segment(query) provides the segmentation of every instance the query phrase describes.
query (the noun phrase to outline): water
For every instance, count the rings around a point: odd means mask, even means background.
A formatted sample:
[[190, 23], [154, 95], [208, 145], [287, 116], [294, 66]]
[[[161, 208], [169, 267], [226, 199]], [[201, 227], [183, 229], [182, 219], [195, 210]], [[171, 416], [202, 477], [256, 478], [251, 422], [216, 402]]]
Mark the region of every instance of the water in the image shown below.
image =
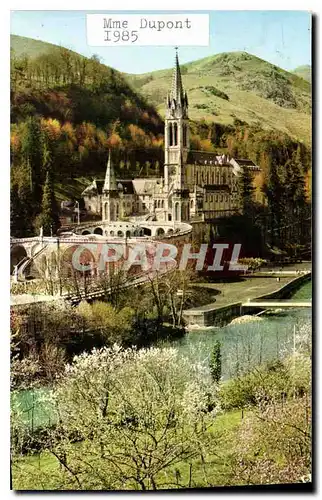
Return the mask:
[[40, 388], [28, 389], [13, 393], [11, 399], [11, 407], [13, 408], [17, 406], [22, 412], [22, 419], [24, 423], [29, 424], [30, 429], [36, 429], [37, 427], [50, 425], [54, 423], [52, 417], [52, 409], [48, 407], [48, 402], [43, 400], [51, 389], [47, 387], [42, 387]]
[[[217, 327], [188, 332], [182, 339], [168, 343], [168, 345], [176, 346], [182, 354], [196, 360], [209, 364], [209, 358], [215, 342], [219, 341], [221, 345], [222, 363], [222, 375], [224, 380], [237, 376], [242, 373], [263, 362], [282, 358], [293, 349], [294, 325], [297, 331], [302, 323], [311, 323], [311, 308], [299, 308], [297, 309], [288, 309], [272, 315], [260, 315], [261, 320], [237, 324], [229, 324], [224, 327]], [[297, 299], [312, 299], [312, 285], [311, 281], [304, 284], [291, 298]]]
[[283, 358], [293, 347], [293, 340], [294, 324], [298, 328], [302, 323], [311, 321], [311, 310], [307, 308], [290, 310], [271, 316], [262, 316], [260, 321], [254, 321], [238, 324], [232, 324], [219, 328], [214, 327], [187, 333], [184, 338], [171, 343], [172, 346], [176, 346], [182, 354], [196, 360], [209, 364], [209, 357], [215, 342], [219, 341], [221, 345], [222, 363], [222, 375], [224, 380], [238, 375], [265, 361]]
[[[160, 344], [164, 346], [176, 346], [182, 354], [191, 358], [194, 362], [197, 360], [209, 364], [209, 357], [216, 340], [220, 341], [222, 358], [222, 375], [224, 380], [234, 377], [265, 361], [283, 358], [293, 347], [294, 324], [297, 330], [301, 324], [311, 322], [311, 308], [300, 308], [296, 309], [289, 309], [273, 315], [261, 316], [261, 320], [238, 324], [230, 324], [224, 327], [214, 327], [187, 333], [182, 339]], [[24, 410], [25, 421], [35, 428], [40, 425], [44, 425], [52, 423], [50, 412], [47, 406], [39, 400], [48, 389], [22, 390], [18, 396], [19, 402]], [[301, 287], [292, 297], [296, 299], [308, 299], [312, 297], [312, 285], [310, 281]]]
[[292, 298], [300, 300], [301, 299], [305, 300], [306, 299], [311, 299], [312, 297], [312, 282], [310, 281], [306, 283], [292, 295]]

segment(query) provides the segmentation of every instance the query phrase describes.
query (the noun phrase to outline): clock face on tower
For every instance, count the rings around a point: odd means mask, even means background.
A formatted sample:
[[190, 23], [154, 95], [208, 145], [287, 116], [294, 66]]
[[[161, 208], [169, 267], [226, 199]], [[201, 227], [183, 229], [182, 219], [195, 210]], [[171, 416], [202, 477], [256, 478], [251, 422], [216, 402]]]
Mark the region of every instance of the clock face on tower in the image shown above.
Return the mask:
[[174, 176], [176, 173], [176, 167], [174, 166], [170, 166], [169, 165], [168, 170], [169, 175]]

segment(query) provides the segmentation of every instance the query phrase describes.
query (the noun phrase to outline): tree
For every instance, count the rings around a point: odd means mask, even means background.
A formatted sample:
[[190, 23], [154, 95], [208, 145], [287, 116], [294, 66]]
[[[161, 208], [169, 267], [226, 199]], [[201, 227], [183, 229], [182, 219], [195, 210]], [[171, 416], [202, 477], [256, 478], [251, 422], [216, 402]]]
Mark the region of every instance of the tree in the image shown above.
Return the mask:
[[23, 163], [30, 169], [30, 186], [32, 194], [32, 200], [34, 212], [35, 214], [39, 213], [40, 203], [42, 193], [43, 173], [42, 135], [41, 131], [40, 122], [36, 117], [29, 117], [25, 123], [21, 141], [21, 151]]
[[60, 223], [59, 224], [58, 210], [54, 192], [50, 174], [47, 170], [46, 179], [43, 191], [43, 195], [41, 209], [41, 213], [37, 220], [37, 224], [39, 227], [43, 226], [44, 234], [48, 235], [55, 234], [55, 233], [59, 227]]
[[289, 238], [293, 244], [300, 244], [303, 240], [303, 235], [307, 240], [307, 234], [303, 234], [305, 216], [307, 218], [307, 213], [305, 209], [306, 205], [306, 194], [305, 179], [300, 158], [300, 151], [298, 147], [296, 153], [293, 153], [291, 161], [287, 162], [286, 166], [285, 187], [285, 197], [286, 199], [288, 220], [287, 221], [290, 228], [289, 234]]
[[253, 196], [254, 192], [253, 179], [252, 174], [249, 168], [245, 167], [242, 170], [238, 178], [238, 186], [239, 204], [241, 208], [244, 215], [248, 217], [252, 215], [253, 211]]
[[[208, 411], [208, 394], [216, 395], [216, 387], [211, 381], [207, 369], [179, 355], [176, 349], [132, 349], [122, 350], [118, 345], [77, 356], [52, 394], [51, 402], [56, 408], [58, 425], [51, 433], [47, 448], [61, 466], [51, 471], [53, 481], [58, 489], [99, 490], [152, 490], [191, 487], [195, 485], [192, 466], [197, 460], [207, 466], [217, 445], [215, 434], [207, 431], [213, 422], [216, 410]], [[46, 478], [46, 472], [43, 468], [38, 473], [42, 483]], [[13, 465], [18, 464], [17, 449]], [[207, 485], [207, 475], [205, 470], [205, 481]]]
[[32, 222], [34, 210], [33, 210], [32, 193], [30, 187], [30, 169], [25, 165], [20, 165], [18, 174], [12, 181], [10, 196], [10, 224], [12, 236], [19, 237], [26, 237], [30, 236], [34, 233]]
[[222, 360], [221, 351], [221, 345], [219, 341], [216, 341], [212, 350], [210, 358], [210, 367], [211, 375], [214, 381], [214, 382], [219, 383], [219, 382], [221, 378]]
[[10, 228], [11, 236], [19, 238], [23, 236], [24, 224], [25, 220], [23, 206], [19, 197], [18, 191], [18, 187], [15, 183], [11, 188], [10, 197]]
[[269, 225], [269, 230], [271, 238], [271, 245], [281, 245], [281, 228], [284, 216], [285, 216], [283, 196], [284, 196], [284, 188], [277, 163], [272, 161], [267, 175], [267, 179], [263, 187], [263, 190], [267, 198], [268, 205]]

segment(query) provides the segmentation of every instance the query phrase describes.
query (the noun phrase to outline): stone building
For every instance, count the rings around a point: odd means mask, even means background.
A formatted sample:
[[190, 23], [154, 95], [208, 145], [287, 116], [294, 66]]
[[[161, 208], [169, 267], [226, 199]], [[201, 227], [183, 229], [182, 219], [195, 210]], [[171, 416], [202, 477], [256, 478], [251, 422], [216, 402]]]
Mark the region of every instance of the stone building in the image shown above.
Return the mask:
[[142, 178], [127, 180], [116, 179], [114, 171], [112, 153], [109, 152], [105, 181], [94, 180], [82, 193], [86, 209], [93, 214], [100, 214], [103, 221], [111, 222], [132, 216], [145, 216], [154, 220], [180, 222], [188, 221], [194, 219], [202, 219], [208, 215], [213, 217], [228, 216], [239, 210], [237, 193], [238, 177], [243, 168], [249, 168], [255, 176], [261, 170], [251, 160], [234, 158], [210, 152], [190, 150], [190, 133], [188, 113], [188, 97], [183, 87], [179, 61], [176, 53], [171, 90], [168, 94], [166, 101], [164, 163], [164, 176], [146, 179]]

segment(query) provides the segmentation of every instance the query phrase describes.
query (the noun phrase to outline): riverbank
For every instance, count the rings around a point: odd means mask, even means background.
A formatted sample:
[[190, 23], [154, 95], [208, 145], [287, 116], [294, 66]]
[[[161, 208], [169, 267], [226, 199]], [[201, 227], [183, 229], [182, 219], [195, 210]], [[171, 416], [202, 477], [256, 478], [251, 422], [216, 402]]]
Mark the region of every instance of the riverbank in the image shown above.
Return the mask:
[[216, 297], [214, 302], [205, 305], [201, 307], [195, 307], [184, 310], [183, 314], [188, 330], [195, 329], [199, 327], [222, 326], [245, 312], [252, 313], [252, 309], [246, 307], [245, 311], [242, 310], [242, 305], [249, 302], [267, 298], [284, 299], [291, 295], [304, 282], [311, 279], [311, 273], [309, 269], [304, 269], [293, 274], [275, 277], [273, 274], [263, 277], [257, 274], [247, 275], [235, 281], [218, 283], [199, 283], [195, 285], [197, 289], [209, 289], [216, 290]]

